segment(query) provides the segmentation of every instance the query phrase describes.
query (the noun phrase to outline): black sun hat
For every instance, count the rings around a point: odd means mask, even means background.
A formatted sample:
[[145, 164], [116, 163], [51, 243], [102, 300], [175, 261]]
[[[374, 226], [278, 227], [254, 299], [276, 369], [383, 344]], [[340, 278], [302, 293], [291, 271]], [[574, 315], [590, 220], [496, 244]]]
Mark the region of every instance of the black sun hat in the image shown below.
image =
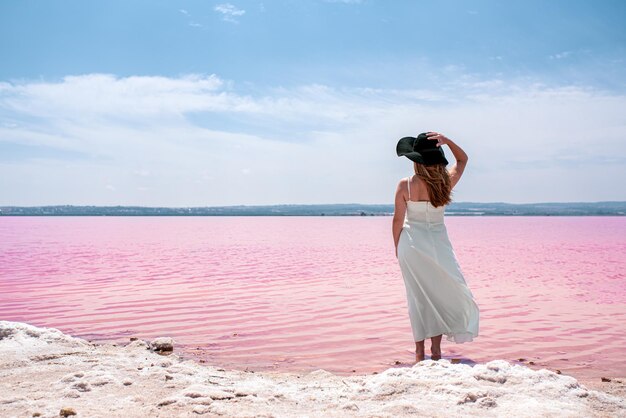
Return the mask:
[[405, 137], [400, 139], [397, 145], [396, 150], [398, 156], [405, 156], [415, 162], [425, 165], [449, 164], [442, 147], [437, 147], [437, 140], [428, 139], [427, 133], [422, 133], [415, 137]]

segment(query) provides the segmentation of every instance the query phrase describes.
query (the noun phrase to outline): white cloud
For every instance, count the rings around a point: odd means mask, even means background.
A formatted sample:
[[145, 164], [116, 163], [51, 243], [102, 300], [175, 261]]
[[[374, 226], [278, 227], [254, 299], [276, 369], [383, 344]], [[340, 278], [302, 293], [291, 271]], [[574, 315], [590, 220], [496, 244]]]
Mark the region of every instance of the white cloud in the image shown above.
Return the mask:
[[[190, 20], [188, 22], [188, 26], [196, 28], [202, 28], [205, 26], [204, 25], [196, 21]], [[184, 15], [191, 19], [191, 13], [190, 13], [185, 9], [179, 9], [179, 12]]]
[[570, 51], [562, 51], [564, 52], [557, 53], [549, 56], [550, 59], [562, 59], [566, 58], [572, 54], [572, 52]]
[[[121, 78], [108, 74], [91, 74], [89, 75], [64, 77], [61, 82], [38, 82], [0, 85], [0, 96], [3, 100], [3, 105], [15, 111], [45, 117], [56, 117], [71, 118], [75, 115], [82, 117], [103, 117], [109, 115], [120, 117], [136, 115], [154, 115], [162, 114], [172, 115], [178, 111], [185, 111], [218, 109], [225, 106], [231, 108], [238, 105], [245, 106], [244, 101], [226, 93], [215, 93], [223, 86], [224, 82], [214, 75], [188, 75], [178, 78], [171, 78], [156, 76], [134, 76]], [[234, 99], [237, 103], [224, 103]]]
[[[403, 90], [360, 88], [334, 88], [322, 85], [308, 85], [290, 89], [278, 88], [257, 96], [238, 94], [236, 86], [213, 75], [188, 75], [175, 78], [151, 76], [118, 77], [104, 73], [65, 77], [58, 82], [32, 81], [0, 83], [0, 145], [13, 144], [59, 150], [54, 157], [6, 156], [0, 163], [0, 204], [91, 204], [194, 205], [357, 202], [390, 204], [397, 179], [411, 173], [409, 161], [395, 156], [395, 143], [399, 137], [430, 130], [441, 131], [456, 141], [469, 153], [471, 162], [454, 198], [463, 201], [537, 201], [626, 200], [625, 192], [619, 181], [626, 176], [626, 130], [621, 109], [626, 108], [626, 96], [580, 87], [556, 87], [498, 79], [481, 81], [468, 77], [434, 88]], [[84, 159], [63, 160], [62, 152], [84, 155]], [[114, 184], [114, 195], [96, 192]], [[601, 170], [602, 180], [593, 174]]]
[[150, 176], [150, 172], [148, 170], [142, 169], [140, 170], [135, 170], [133, 173], [138, 176], [145, 177], [146, 177]]
[[244, 15], [246, 10], [239, 9], [235, 6], [229, 3], [223, 3], [215, 6], [214, 10], [222, 15], [222, 19], [229, 22], [236, 23], [238, 22], [236, 18]]

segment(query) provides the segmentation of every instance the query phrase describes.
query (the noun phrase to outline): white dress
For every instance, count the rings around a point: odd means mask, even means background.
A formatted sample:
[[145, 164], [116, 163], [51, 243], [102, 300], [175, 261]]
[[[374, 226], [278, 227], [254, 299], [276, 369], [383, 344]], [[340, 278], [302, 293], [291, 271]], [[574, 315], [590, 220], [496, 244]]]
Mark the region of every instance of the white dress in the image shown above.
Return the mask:
[[444, 206], [434, 207], [430, 201], [410, 201], [410, 179], [409, 177], [409, 198], [405, 220], [398, 244], [398, 260], [405, 283], [409, 316], [415, 342], [443, 334], [446, 335], [448, 341], [459, 343], [468, 342], [479, 335], [479, 309], [465, 280], [448, 236], [444, 220]]

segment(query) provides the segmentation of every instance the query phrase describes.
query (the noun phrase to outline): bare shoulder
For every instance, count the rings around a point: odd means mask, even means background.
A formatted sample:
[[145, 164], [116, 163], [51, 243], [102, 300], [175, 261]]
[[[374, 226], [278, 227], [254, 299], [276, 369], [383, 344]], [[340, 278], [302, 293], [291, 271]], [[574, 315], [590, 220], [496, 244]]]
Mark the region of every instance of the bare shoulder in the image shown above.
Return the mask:
[[408, 185], [408, 178], [404, 178], [400, 179], [397, 185], [396, 192], [396, 197], [397, 199], [401, 197], [405, 200], [408, 195], [407, 193]]
[[404, 177], [405, 178], [400, 179], [397, 185], [397, 190], [402, 190], [403, 187], [406, 188], [408, 184], [408, 178]]
[[395, 194], [394, 205], [394, 222], [401, 222], [405, 215], [407, 208], [407, 196], [408, 198], [407, 190], [407, 186], [408, 182], [406, 178], [399, 180]]

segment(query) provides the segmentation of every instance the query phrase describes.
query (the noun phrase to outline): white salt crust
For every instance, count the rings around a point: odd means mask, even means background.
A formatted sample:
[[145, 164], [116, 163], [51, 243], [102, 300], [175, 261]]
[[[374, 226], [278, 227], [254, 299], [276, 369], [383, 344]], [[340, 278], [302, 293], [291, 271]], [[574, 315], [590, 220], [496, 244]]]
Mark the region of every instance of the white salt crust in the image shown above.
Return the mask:
[[58, 417], [62, 408], [72, 408], [79, 417], [195, 417], [199, 416], [258, 417], [399, 417], [420, 415], [433, 417], [502, 416], [529, 417], [611, 417], [626, 416], [626, 399], [589, 389], [574, 378], [544, 369], [538, 371], [502, 360], [494, 360], [482, 365], [452, 364], [447, 360], [419, 362], [412, 367], [391, 368], [378, 374], [341, 377], [320, 369], [309, 373], [257, 372], [227, 370], [182, 359], [175, 354], [164, 356], [151, 351], [149, 343], [138, 340], [123, 347], [107, 344], [95, 345], [51, 328], [39, 328], [23, 323], [0, 321], [0, 417], [29, 417], [37, 413], [44, 417]]

